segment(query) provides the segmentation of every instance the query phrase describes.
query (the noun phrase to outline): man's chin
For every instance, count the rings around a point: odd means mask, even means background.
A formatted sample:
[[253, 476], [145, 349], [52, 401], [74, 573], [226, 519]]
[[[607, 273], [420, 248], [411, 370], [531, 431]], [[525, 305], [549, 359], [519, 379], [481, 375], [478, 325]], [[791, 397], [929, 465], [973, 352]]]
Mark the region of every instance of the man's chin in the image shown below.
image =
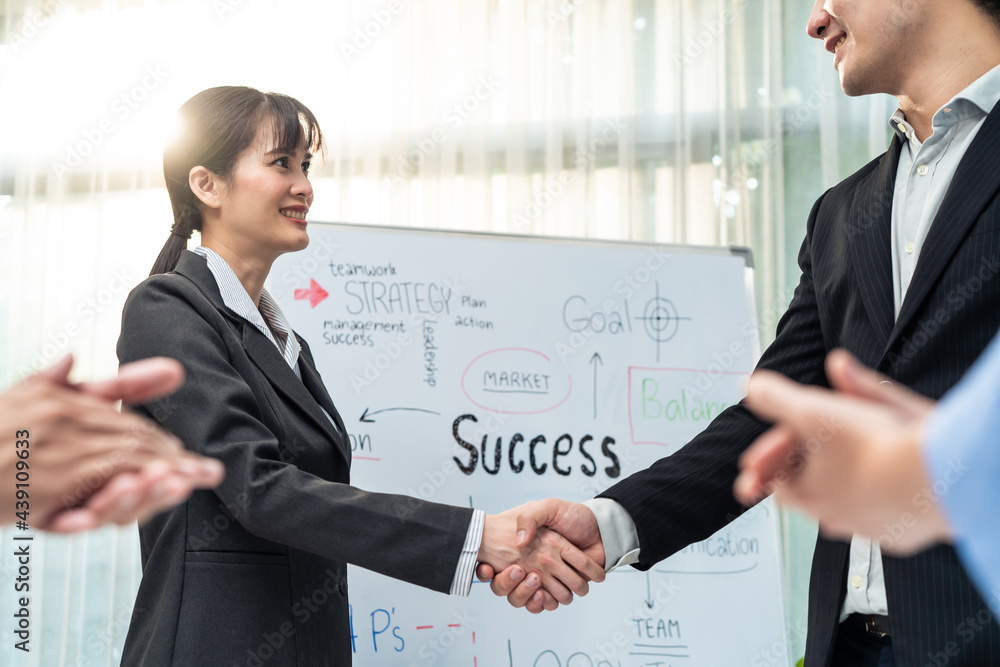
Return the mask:
[[858, 82], [846, 76], [841, 72], [840, 80], [842, 89], [845, 94], [850, 97], [857, 97], [870, 94], [869, 90]]
[[850, 97], [857, 97], [885, 92], [877, 87], [873, 82], [856, 75], [852, 75], [842, 64], [838, 70], [840, 77], [841, 88], [846, 95]]

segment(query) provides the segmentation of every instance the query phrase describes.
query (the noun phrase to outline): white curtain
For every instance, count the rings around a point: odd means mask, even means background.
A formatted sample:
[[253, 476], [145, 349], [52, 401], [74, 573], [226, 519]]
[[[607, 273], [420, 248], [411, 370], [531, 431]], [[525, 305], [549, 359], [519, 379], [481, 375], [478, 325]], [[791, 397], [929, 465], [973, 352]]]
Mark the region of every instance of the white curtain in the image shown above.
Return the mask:
[[[799, 276], [794, 262], [810, 206], [823, 190], [885, 148], [890, 105], [885, 98], [846, 100], [826, 54], [803, 34], [810, 4], [794, 0], [350, 0], [158, 0], [0, 0], [0, 381], [5, 386], [73, 350], [79, 379], [113, 374], [121, 308], [128, 291], [146, 275], [172, 223], [159, 162], [175, 109], [199, 89], [235, 83], [294, 95], [314, 110], [328, 139], [328, 159], [315, 169], [313, 219], [524, 234], [749, 246], [754, 250], [761, 335], [766, 344]], [[14, 650], [10, 623], [0, 623], [0, 663], [14, 665], [117, 665], [139, 576], [138, 542], [134, 526], [65, 538], [39, 536], [32, 565], [33, 642], [30, 654]], [[814, 531], [807, 522], [788, 516], [785, 536], [793, 652], [802, 654], [807, 573]], [[13, 613], [12, 530], [0, 532], [0, 617]]]

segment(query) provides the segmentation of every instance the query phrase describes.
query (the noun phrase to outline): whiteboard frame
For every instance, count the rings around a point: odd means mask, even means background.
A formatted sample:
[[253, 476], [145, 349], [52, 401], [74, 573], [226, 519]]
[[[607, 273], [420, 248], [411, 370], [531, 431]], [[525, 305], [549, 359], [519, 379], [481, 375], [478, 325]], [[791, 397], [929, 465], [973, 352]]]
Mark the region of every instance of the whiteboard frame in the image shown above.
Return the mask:
[[751, 270], [754, 268], [753, 252], [749, 247], [733, 245], [727, 246], [720, 246], [685, 244], [675, 244], [628, 240], [522, 234], [513, 234], [498, 232], [443, 229], [439, 228], [409, 227], [390, 225], [321, 221], [309, 221], [310, 226], [319, 226], [327, 228], [338, 228], [372, 230], [380, 230], [437, 235], [473, 237], [514, 240], [522, 240], [534, 242], [556, 242], [577, 245], [614, 246], [624, 247], [668, 249], [674, 252], [724, 255], [728, 254], [742, 256], [746, 267]]

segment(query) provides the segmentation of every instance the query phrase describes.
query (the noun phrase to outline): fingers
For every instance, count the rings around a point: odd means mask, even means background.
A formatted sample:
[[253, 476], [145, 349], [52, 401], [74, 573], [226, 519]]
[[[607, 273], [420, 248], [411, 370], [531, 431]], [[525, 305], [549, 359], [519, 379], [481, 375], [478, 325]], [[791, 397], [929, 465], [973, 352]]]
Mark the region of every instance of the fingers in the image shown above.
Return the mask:
[[[865, 410], [864, 401], [823, 388], [805, 385], [792, 381], [780, 374], [768, 371], [757, 371], [751, 378], [745, 403], [748, 408], [761, 417], [777, 424], [788, 431], [797, 442], [819, 443], [828, 441], [843, 429], [845, 425], [858, 416], [858, 410]], [[770, 448], [757, 455], [771, 454]], [[819, 440], [813, 439], [821, 434]]]
[[519, 566], [515, 565], [495, 575], [491, 582], [491, 589], [496, 596], [506, 597], [512, 606], [519, 608], [524, 607], [531, 599], [534, 594], [539, 591], [541, 580], [537, 573], [531, 573], [525, 580], [525, 571]]
[[187, 500], [194, 490], [194, 486], [182, 476], [174, 474], [168, 476], [162, 481], [152, 487], [149, 497], [134, 510], [134, 516], [124, 516], [124, 523], [135, 521], [142, 524], [154, 516], [172, 508]]
[[838, 349], [829, 354], [826, 361], [827, 374], [832, 386], [839, 390], [857, 397], [872, 400], [899, 410], [906, 417], [921, 417], [933, 408], [934, 402], [902, 385], [895, 383], [889, 378], [866, 367], [846, 350]]
[[157, 460], [145, 466], [139, 473], [125, 473], [118, 475], [93, 496], [86, 503], [104, 523], [126, 524], [148, 514], [151, 510], [160, 505], [165, 496], [166, 484], [173, 471], [172, 467], [167, 461]]
[[[134, 415], [110, 411], [105, 414], [92, 412], [77, 420], [63, 424], [58, 431], [52, 434], [51, 442], [55, 445], [61, 442], [66, 445], [53, 448], [48, 457], [52, 466], [58, 466], [67, 481], [74, 480], [77, 486], [83, 483], [92, 490], [96, 490], [118, 473], [136, 472], [157, 459], [168, 461], [172, 465], [191, 466], [186, 462], [192, 455], [184, 450], [180, 441], [148, 420]], [[207, 480], [218, 476], [217, 464], [211, 464], [212, 468], [196, 474], [195, 480]], [[198, 470], [197, 466], [187, 471]]]
[[185, 453], [175, 463], [176, 469], [189, 480], [194, 488], [206, 489], [216, 487], [224, 479], [225, 473], [224, 465], [219, 460], [190, 453]]
[[191, 456], [187, 456], [175, 461], [158, 459], [147, 464], [138, 472], [125, 472], [115, 475], [109, 482], [86, 501], [83, 508], [87, 512], [68, 517], [57, 517], [58, 521], [53, 521], [53, 526], [73, 527], [87, 519], [91, 519], [99, 525], [106, 523], [122, 525], [137, 521], [141, 522], [186, 500], [196, 488], [212, 488], [222, 480], [222, 464], [214, 460]]
[[67, 534], [86, 531], [93, 530], [101, 526], [101, 522], [94, 512], [84, 507], [65, 511], [58, 514], [54, 517], [45, 529], [51, 532]]
[[480, 563], [477, 568], [476, 575], [479, 580], [483, 582], [488, 582], [495, 578], [496, 573], [492, 567], [485, 563]]
[[76, 386], [81, 391], [113, 401], [122, 400], [129, 403], [143, 403], [174, 392], [184, 382], [184, 367], [176, 360], [164, 357], [156, 357], [123, 365], [117, 377], [106, 381], [82, 383]]
[[[154, 422], [141, 416], [129, 413], [120, 413], [116, 411], [103, 417], [103, 433], [106, 443], [112, 446], [110, 451], [115, 453], [113, 458], [125, 469], [134, 469], [150, 462], [154, 458], [162, 458], [175, 462], [191, 455], [185, 449], [181, 441]], [[102, 436], [102, 430], [95, 429], [97, 437]]]
[[586, 595], [587, 581], [593, 581], [599, 583], [604, 581], [606, 574], [603, 566], [594, 561], [573, 544], [563, 538], [560, 553], [562, 560], [583, 577], [584, 592], [582, 593], [575, 589], [574, 590], [579, 595]]
[[549, 594], [543, 590], [539, 590], [532, 596], [524, 606], [525, 609], [531, 613], [536, 614], [546, 611], [553, 611], [559, 607], [559, 603]]
[[855, 396], [874, 400], [881, 402], [887, 402], [891, 381], [888, 377], [871, 370], [864, 366], [850, 353], [843, 349], [836, 349], [828, 355], [825, 364], [828, 378], [834, 387]]
[[772, 371], [755, 371], [748, 382], [748, 394], [745, 400], [746, 405], [757, 415], [769, 421], [777, 421], [790, 418], [795, 410], [790, 410], [790, 406], [802, 405], [808, 393], [817, 390], [804, 387], [780, 374]]
[[[530, 545], [519, 550], [516, 556], [517, 563], [513, 563], [503, 571], [496, 572], [491, 582], [491, 589], [496, 595], [507, 596], [512, 605], [519, 607], [525, 605], [537, 589], [542, 585], [559, 603], [568, 604], [572, 602], [574, 591], [587, 592], [586, 582], [581, 575], [563, 561], [561, 554], [564, 544], [569, 545], [563, 537], [547, 529], [541, 529]], [[525, 572], [531, 573], [522, 581]]]
[[199, 488], [210, 488], [216, 486], [222, 479], [222, 465], [218, 461], [190, 456], [176, 461], [172, 461], [164, 468], [157, 461], [145, 467], [139, 475], [138, 483], [131, 496], [126, 496], [125, 502], [120, 502], [109, 520], [119, 524], [129, 523], [133, 521], [144, 522], [153, 516], [173, 507], [188, 499], [193, 491]]
[[584, 596], [590, 591], [587, 579], [568, 562], [567, 558], [572, 559], [581, 564], [581, 570], [588, 570], [595, 573], [596, 577], [603, 579], [603, 569], [592, 562], [588, 565], [589, 559], [561, 535], [548, 529], [542, 529], [539, 533], [538, 538], [540, 545], [530, 559], [539, 572], [543, 588], [562, 604], [570, 604], [573, 600], [573, 594]]
[[525, 572], [520, 566], [514, 565], [501, 572], [493, 574], [492, 568], [481, 566], [477, 572], [481, 580], [487, 574], [492, 574], [491, 589], [494, 594], [506, 598], [513, 607], [526, 609], [532, 613], [556, 610], [561, 603], [548, 592], [542, 589], [542, 577], [536, 572], [531, 572], [525, 578]]
[[141, 479], [139, 473], [127, 472], [118, 474], [87, 500], [83, 506], [66, 510], [55, 515], [44, 528], [56, 532], [67, 533], [93, 529], [110, 522], [114, 522], [120, 512], [127, 511], [136, 505], [139, 501]]
[[540, 589], [542, 581], [538, 573], [531, 572], [527, 576], [523, 582], [513, 588], [507, 595], [508, 602], [515, 608], [526, 608], [532, 613], [539, 613], [545, 609], [553, 610], [560, 605], [551, 595]]
[[[500, 572], [496, 572], [486, 580], [481, 575], [479, 579], [490, 581], [492, 592], [498, 596], [505, 597], [512, 593], [523, 580], [525, 576], [524, 569], [519, 565], [513, 565]], [[479, 569], [488, 568], [489, 572], [494, 572], [493, 568], [487, 565], [482, 564]]]
[[74, 443], [65, 449], [80, 456], [88, 453], [103, 452], [108, 453], [125, 449], [145, 449], [162, 453], [177, 453], [183, 450], [181, 442], [148, 419], [134, 414], [120, 412], [106, 399], [78, 391], [72, 388], [54, 387], [44, 388], [37, 384], [32, 394], [34, 398], [29, 407], [39, 425], [37, 438], [52, 443], [54, 448], [59, 449], [58, 442]]
[[827, 518], [823, 518], [818, 521], [819, 532], [825, 537], [831, 539], [847, 541], [851, 540], [855, 532], [852, 526], [838, 522]]
[[545, 525], [549, 519], [549, 507], [545, 505], [544, 501], [528, 503], [522, 507], [516, 518], [516, 525], [517, 531], [515, 543], [517, 547], [524, 547], [534, 539], [538, 526]]
[[64, 385], [68, 383], [68, 376], [74, 362], [73, 353], [68, 353], [51, 367], [38, 373], [34, 377], [59, 384]]
[[573, 599], [573, 590], [562, 582], [564, 578], [571, 580], [573, 584], [586, 583], [576, 574], [576, 581], [573, 581], [573, 576], [560, 568], [554, 568], [550, 567], [541, 573], [537, 573], [528, 574], [529, 578], [534, 574], [541, 577], [541, 583], [545, 590], [549, 592], [560, 604], [568, 605], [572, 603]]
[[741, 471], [734, 484], [734, 496], [742, 503], [748, 506], [756, 503], [769, 493], [773, 484], [788, 481], [803, 461], [798, 454], [798, 442], [791, 431], [780, 425], [769, 430], [759, 437], [741, 457], [739, 463]]
[[33, 505], [42, 518], [38, 526], [61, 532], [88, 530], [108, 522], [121, 524], [145, 519], [186, 499], [195, 489], [213, 487], [222, 480], [222, 464], [189, 455], [179, 440], [148, 419], [118, 410], [113, 402], [119, 399], [141, 402], [175, 390], [183, 380], [183, 367], [173, 359], [159, 358], [126, 365], [116, 379], [98, 383], [69, 384], [68, 378], [74, 359], [69, 354], [52, 367], [24, 381], [5, 394], [7, 402], [29, 422], [36, 425], [32, 428], [33, 466], [47, 470], [49, 483], [33, 490]]

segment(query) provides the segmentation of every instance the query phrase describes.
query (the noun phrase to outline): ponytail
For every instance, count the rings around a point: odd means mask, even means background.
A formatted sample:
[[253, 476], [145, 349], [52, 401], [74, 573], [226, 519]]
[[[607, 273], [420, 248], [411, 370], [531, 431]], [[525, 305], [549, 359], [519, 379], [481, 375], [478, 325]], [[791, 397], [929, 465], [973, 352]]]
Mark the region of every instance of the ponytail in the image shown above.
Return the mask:
[[150, 276], [173, 271], [182, 253], [187, 247], [187, 243], [196, 227], [200, 230], [200, 213], [185, 203], [181, 214], [175, 217], [175, 221], [171, 228], [170, 233], [151, 270]]

